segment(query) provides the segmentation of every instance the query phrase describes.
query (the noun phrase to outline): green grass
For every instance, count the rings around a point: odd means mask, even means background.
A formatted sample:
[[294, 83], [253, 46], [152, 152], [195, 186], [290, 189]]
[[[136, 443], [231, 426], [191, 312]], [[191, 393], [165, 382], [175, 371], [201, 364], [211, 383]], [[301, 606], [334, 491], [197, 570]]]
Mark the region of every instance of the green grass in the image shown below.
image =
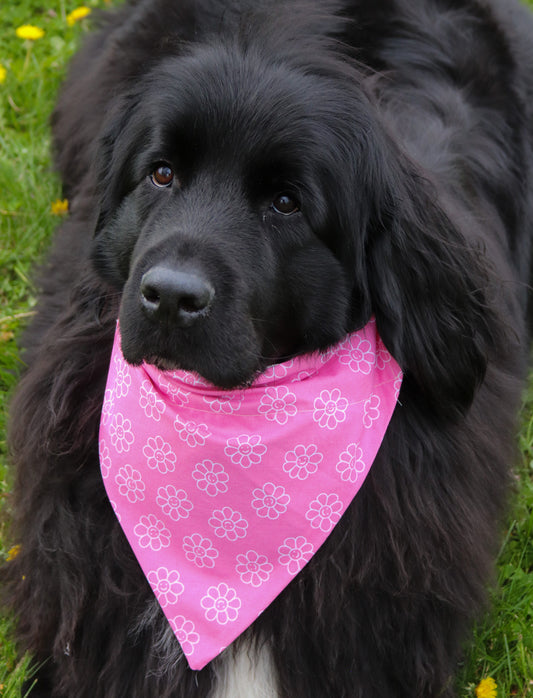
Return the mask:
[[[10, 478], [6, 460], [5, 428], [8, 398], [15, 384], [20, 367], [15, 338], [31, 313], [36, 298], [30, 280], [30, 268], [42, 255], [59, 218], [51, 213], [51, 203], [60, 197], [60, 185], [51, 170], [48, 120], [66, 64], [90, 22], [85, 20], [69, 28], [65, 16], [78, 5], [68, 0], [19, 0], [15, 3], [2, 2], [0, 6], [0, 65], [6, 69], [5, 81], [0, 84], [0, 507], [5, 515], [0, 520], [0, 560], [6, 557], [10, 547], [8, 525]], [[498, 583], [491, 596], [491, 608], [483, 622], [478, 625], [459, 678], [459, 697], [475, 696], [475, 687], [482, 678], [490, 676], [497, 681], [499, 698], [533, 696], [533, 372], [531, 386], [525, 398], [522, 426], [519, 436], [522, 458], [517, 467], [516, 493], [498, 563]], [[29, 658], [18, 658], [12, 639], [13, 620], [0, 617], [0, 698], [18, 698], [23, 679], [28, 678]], [[22, 24], [36, 25], [45, 30], [44, 37], [34, 42], [20, 40], [14, 30]], [[90, 7], [104, 6], [104, 0], [90, 0], [84, 4]]]

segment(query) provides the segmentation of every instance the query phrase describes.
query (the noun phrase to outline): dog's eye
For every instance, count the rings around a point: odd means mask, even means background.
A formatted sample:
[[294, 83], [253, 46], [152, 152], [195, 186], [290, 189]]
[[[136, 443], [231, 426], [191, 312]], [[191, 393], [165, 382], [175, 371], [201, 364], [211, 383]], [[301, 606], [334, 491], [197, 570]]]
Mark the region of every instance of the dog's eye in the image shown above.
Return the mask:
[[171, 167], [165, 164], [161, 164], [153, 171], [150, 177], [154, 185], [158, 187], [167, 187], [171, 185], [174, 179], [174, 173]]
[[287, 216], [293, 214], [299, 210], [299, 206], [295, 199], [291, 195], [287, 193], [282, 193], [277, 195], [274, 199], [272, 203], [272, 207], [275, 212]]

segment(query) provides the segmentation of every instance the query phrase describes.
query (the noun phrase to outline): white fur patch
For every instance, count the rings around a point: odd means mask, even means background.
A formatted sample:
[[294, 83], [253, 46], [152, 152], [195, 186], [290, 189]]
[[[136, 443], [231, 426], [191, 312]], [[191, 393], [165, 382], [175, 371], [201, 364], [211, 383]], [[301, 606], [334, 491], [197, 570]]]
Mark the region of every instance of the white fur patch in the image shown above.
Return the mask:
[[239, 650], [235, 652], [229, 651], [223, 655], [217, 663], [217, 679], [215, 687], [210, 694], [209, 698], [277, 698], [278, 694], [275, 677], [275, 673], [270, 652], [268, 646], [264, 645], [257, 651], [246, 644], [242, 643]]

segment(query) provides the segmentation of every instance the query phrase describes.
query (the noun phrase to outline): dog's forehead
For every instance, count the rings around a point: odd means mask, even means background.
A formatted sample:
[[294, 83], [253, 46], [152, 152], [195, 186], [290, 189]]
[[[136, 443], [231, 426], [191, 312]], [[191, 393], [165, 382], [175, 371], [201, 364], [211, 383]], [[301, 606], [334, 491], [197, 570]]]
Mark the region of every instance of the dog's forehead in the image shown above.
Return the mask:
[[286, 148], [298, 150], [313, 140], [315, 126], [313, 101], [320, 98], [319, 81], [282, 60], [272, 59], [250, 51], [246, 53], [226, 47], [204, 47], [185, 56], [167, 59], [151, 75], [153, 123], [158, 125], [159, 136], [165, 143], [180, 138], [200, 149], [215, 148], [219, 151], [230, 149], [235, 155], [263, 149], [268, 142], [269, 149]]

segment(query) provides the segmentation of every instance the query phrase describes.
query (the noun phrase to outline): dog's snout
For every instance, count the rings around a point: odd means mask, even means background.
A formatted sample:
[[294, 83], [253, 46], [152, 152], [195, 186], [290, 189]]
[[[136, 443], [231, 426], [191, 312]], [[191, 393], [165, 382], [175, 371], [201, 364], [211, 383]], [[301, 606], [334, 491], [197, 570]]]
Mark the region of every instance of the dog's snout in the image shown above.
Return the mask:
[[140, 287], [141, 304], [144, 312], [150, 319], [167, 321], [172, 322], [182, 327], [189, 327], [206, 314], [212, 303], [215, 293], [212, 285], [196, 273], [177, 270], [162, 266], [155, 266], [148, 270], [142, 277]]

